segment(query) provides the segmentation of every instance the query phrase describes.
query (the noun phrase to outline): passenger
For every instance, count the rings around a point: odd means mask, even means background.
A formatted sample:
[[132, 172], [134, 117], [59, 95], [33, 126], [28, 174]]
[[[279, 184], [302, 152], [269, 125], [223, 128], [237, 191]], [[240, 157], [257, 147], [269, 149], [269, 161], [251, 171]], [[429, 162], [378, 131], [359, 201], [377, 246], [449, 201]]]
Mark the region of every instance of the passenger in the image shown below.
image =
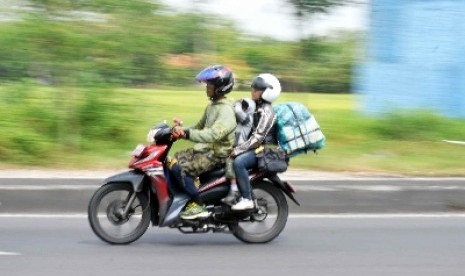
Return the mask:
[[[241, 99], [235, 103], [234, 107], [236, 116], [237, 128], [236, 126], [235, 137], [234, 147], [241, 144], [248, 140], [250, 134], [253, 126], [253, 117], [255, 110], [256, 105], [254, 101], [250, 99]], [[227, 204], [231, 205], [235, 204], [239, 194], [233, 167], [233, 159], [229, 157], [226, 161], [226, 177], [230, 180], [231, 186], [228, 195], [221, 201]]]
[[233, 89], [234, 81], [233, 72], [228, 68], [220, 65], [216, 65], [205, 68], [195, 77], [199, 82], [206, 83], [206, 92], [211, 102], [206, 108], [201, 118], [195, 126], [187, 128], [179, 127], [175, 127], [172, 132], [173, 139], [177, 139], [181, 138], [196, 142], [194, 147], [176, 153], [173, 160], [170, 165], [170, 169], [177, 182], [181, 184], [181, 188], [191, 197], [191, 201], [187, 205], [185, 209], [180, 216], [184, 219], [195, 219], [201, 217], [208, 217], [209, 215], [204, 204], [200, 199], [198, 190], [194, 183], [194, 179], [203, 173], [211, 170], [219, 166], [224, 166], [225, 162], [234, 143], [234, 133], [236, 126], [233, 103], [226, 99], [225, 95]]
[[275, 148], [278, 145], [275, 134], [275, 121], [276, 117], [271, 103], [279, 97], [281, 90], [281, 86], [279, 80], [274, 76], [270, 74], [261, 74], [254, 78], [251, 85], [252, 91], [251, 90], [252, 99], [256, 102], [257, 110], [255, 113], [252, 132], [248, 140], [243, 143], [236, 146], [230, 154], [231, 157], [235, 157], [233, 166], [237, 181], [242, 197], [237, 203], [232, 206], [232, 210], [240, 210], [253, 209], [254, 207], [248, 170], [257, 166], [256, 150], [262, 145], [265, 147], [271, 146]]

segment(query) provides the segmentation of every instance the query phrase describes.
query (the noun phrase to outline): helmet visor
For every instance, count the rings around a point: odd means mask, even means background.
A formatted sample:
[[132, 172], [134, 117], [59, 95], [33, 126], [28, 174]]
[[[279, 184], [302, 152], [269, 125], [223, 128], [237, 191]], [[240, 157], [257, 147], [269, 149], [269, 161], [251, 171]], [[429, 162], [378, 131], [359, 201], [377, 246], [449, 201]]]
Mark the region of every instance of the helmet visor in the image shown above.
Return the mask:
[[251, 86], [254, 90], [258, 90], [263, 91], [269, 88], [273, 89], [273, 86], [269, 84], [261, 77], [257, 77], [253, 79]]

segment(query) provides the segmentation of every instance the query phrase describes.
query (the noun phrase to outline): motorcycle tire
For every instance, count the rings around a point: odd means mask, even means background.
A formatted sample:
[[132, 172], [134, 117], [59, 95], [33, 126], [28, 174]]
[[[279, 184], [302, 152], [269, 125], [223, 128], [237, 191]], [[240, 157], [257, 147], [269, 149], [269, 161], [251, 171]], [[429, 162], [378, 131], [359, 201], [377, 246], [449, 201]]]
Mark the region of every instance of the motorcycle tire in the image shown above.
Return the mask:
[[[262, 215], [258, 214], [253, 214], [250, 221], [243, 221], [236, 223], [229, 224], [229, 227], [234, 236], [245, 243], [266, 243], [271, 241], [277, 237], [282, 231], [287, 223], [288, 213], [288, 206], [287, 201], [282, 191], [271, 183], [266, 181], [262, 181], [252, 186], [253, 190], [253, 193], [258, 204], [258, 208], [265, 211]], [[257, 230], [269, 223], [268, 219], [273, 219], [270, 217], [272, 209], [276, 209], [275, 212], [276, 219], [270, 223], [272, 224], [269, 228], [257, 231]]]
[[[129, 213], [126, 217], [122, 217], [115, 211], [123, 209], [126, 205], [129, 198], [133, 194], [133, 189], [131, 185], [127, 183], [112, 183], [100, 187], [94, 194], [90, 201], [88, 208], [88, 219], [93, 232], [102, 240], [111, 244], [127, 244], [135, 241], [141, 237], [146, 231], [150, 223], [151, 217], [151, 211], [147, 197], [144, 193], [137, 193]], [[132, 224], [135, 220], [136, 225], [127, 233], [122, 233], [121, 230], [125, 229], [128, 224]], [[112, 200], [112, 194], [120, 195]], [[121, 195], [126, 195], [126, 199], [122, 201]], [[136, 215], [136, 210], [140, 213]], [[109, 230], [114, 230], [113, 233]]]

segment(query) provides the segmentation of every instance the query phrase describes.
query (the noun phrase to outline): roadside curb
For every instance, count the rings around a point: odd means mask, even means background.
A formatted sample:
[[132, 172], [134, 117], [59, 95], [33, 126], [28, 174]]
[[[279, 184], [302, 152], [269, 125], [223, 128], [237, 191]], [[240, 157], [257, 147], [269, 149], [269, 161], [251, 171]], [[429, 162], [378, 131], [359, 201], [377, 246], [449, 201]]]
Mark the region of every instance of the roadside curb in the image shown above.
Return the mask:
[[[291, 171], [281, 177], [293, 185], [296, 191], [295, 196], [301, 205], [297, 206], [288, 199], [291, 214], [338, 214], [357, 213], [374, 214], [397, 213], [449, 213], [465, 211], [465, 178], [422, 178], [358, 176], [354, 177], [329, 174], [320, 174], [296, 171]], [[116, 172], [105, 172], [101, 174], [77, 172], [70, 172], [51, 173], [23, 171], [16, 176], [17, 171], [11, 171], [7, 174], [3, 173], [0, 178], [0, 214], [35, 214], [54, 213], [58, 214], [85, 213], [90, 199], [97, 188], [102, 184], [102, 179]]]
[[[95, 171], [85, 170], [0, 170], [0, 179], [11, 178], [16, 178], [23, 179], [27, 178], [42, 179], [104, 179], [113, 175], [127, 170], [124, 169], [120, 170], [99, 170]], [[341, 173], [305, 170], [288, 170], [288, 171], [280, 175], [283, 179], [290, 180], [308, 180], [313, 179], [317, 180], [328, 179], [354, 179], [368, 177], [366, 176], [360, 176]]]
[[[281, 178], [287, 180], [370, 180], [393, 179], [409, 179], [420, 180], [433, 179], [437, 180], [446, 179], [452, 179], [465, 181], [465, 177], [432, 177], [428, 176], [416, 177], [412, 177], [396, 174], [380, 174], [360, 172], [356, 173], [342, 172], [332, 172], [294, 169], [290, 169], [284, 173], [280, 174]], [[128, 170], [123, 168], [124, 169], [112, 170], [98, 170], [94, 171], [88, 170], [65, 170], [43, 169], [8, 169], [0, 170], [0, 179], [10, 178], [23, 179], [33, 178], [36, 179], [104, 179], [115, 174], [126, 171]]]

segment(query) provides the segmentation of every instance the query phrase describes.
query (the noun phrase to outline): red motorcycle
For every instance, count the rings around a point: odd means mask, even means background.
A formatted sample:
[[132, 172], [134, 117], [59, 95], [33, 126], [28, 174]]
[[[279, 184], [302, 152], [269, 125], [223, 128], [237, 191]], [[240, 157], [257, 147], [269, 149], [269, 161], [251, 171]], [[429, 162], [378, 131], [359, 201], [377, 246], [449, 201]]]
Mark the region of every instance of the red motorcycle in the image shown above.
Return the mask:
[[134, 151], [129, 165], [130, 171], [118, 174], [105, 179], [103, 185], [93, 194], [88, 207], [88, 220], [93, 231], [100, 239], [111, 244], [127, 244], [137, 240], [145, 233], [150, 223], [154, 226], [176, 228], [185, 233], [229, 232], [242, 241], [248, 243], [266, 243], [277, 237], [285, 227], [288, 216], [288, 206], [285, 194], [298, 205], [300, 205], [293, 195], [295, 191], [289, 183], [280, 179], [278, 175], [256, 170], [249, 170], [255, 207], [254, 209], [243, 211], [234, 211], [220, 200], [228, 194], [230, 183], [224, 175], [224, 168], [219, 168], [199, 176], [198, 180], [200, 184], [199, 189], [200, 196], [211, 216], [194, 220], [184, 220], [180, 218], [180, 213], [188, 202], [190, 198], [179, 189], [168, 169], [169, 158], [168, 154], [173, 142], [171, 135], [171, 128], [164, 123], [154, 127], [154, 143], [147, 145], [138, 145]]

